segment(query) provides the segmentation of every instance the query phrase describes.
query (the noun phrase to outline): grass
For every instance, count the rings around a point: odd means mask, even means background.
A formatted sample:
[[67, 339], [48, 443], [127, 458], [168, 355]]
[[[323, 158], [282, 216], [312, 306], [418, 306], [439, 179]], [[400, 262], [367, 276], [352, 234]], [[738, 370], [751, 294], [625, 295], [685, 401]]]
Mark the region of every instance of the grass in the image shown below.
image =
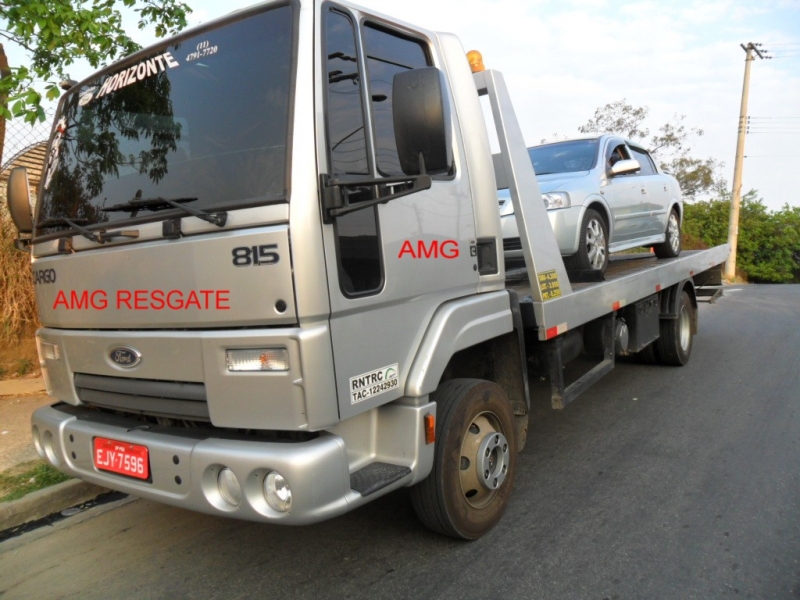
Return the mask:
[[7, 502], [19, 499], [32, 492], [69, 480], [69, 476], [62, 473], [43, 461], [38, 460], [21, 464], [0, 474], [0, 502]]

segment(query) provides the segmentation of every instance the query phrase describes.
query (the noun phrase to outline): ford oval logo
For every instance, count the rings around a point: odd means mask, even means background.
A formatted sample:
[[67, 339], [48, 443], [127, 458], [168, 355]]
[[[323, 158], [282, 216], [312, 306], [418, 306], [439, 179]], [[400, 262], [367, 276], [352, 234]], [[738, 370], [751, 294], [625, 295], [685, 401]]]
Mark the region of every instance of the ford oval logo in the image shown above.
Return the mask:
[[134, 349], [129, 347], [117, 347], [110, 350], [109, 355], [110, 360], [116, 365], [123, 368], [132, 368], [138, 365], [141, 361], [142, 356], [141, 353]]

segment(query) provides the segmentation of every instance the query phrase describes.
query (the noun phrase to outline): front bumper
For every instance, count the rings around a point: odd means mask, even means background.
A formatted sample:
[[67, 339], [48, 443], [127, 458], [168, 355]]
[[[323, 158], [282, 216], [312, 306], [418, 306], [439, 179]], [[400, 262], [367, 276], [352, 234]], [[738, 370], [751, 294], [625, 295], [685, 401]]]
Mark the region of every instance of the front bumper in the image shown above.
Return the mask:
[[[320, 521], [339, 515], [365, 503], [368, 499], [351, 489], [347, 453], [344, 439], [328, 433], [304, 442], [273, 440], [264, 441], [223, 431], [147, 426], [138, 421], [61, 403], [38, 409], [32, 416], [33, 437], [40, 454], [60, 470], [78, 478], [106, 487], [164, 503], [205, 513], [247, 520], [301, 525]], [[98, 436], [146, 446], [149, 452], [151, 481], [146, 482], [96, 469], [93, 464], [93, 439]], [[276, 512], [267, 504], [263, 491], [263, 480], [270, 471], [277, 471], [287, 480], [292, 492], [292, 507], [287, 513]], [[237, 507], [226, 504], [217, 487], [217, 475], [223, 467], [231, 468], [242, 487], [242, 500]], [[412, 476], [408, 475], [369, 499], [408, 484]]]

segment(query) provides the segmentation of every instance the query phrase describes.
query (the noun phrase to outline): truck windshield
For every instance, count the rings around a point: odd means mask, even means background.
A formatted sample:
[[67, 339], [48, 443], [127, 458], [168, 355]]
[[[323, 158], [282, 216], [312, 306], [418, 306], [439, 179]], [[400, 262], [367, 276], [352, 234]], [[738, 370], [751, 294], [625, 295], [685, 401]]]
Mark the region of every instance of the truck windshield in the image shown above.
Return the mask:
[[555, 173], [566, 173], [591, 170], [595, 166], [597, 157], [598, 139], [585, 139], [542, 145], [527, 149], [537, 175], [543, 175]]
[[287, 196], [286, 169], [289, 108], [292, 85], [293, 23], [291, 6], [279, 6], [156, 49], [139, 58], [113, 67], [108, 73], [85, 83], [64, 98], [56, 123], [36, 218], [52, 227], [37, 227], [37, 236], [64, 230], [51, 225], [56, 218], [80, 220], [85, 227], [140, 217], [153, 219], [154, 212], [144, 208], [129, 212], [100, 210], [136, 198], [192, 198], [192, 208], [225, 210], [285, 200]]

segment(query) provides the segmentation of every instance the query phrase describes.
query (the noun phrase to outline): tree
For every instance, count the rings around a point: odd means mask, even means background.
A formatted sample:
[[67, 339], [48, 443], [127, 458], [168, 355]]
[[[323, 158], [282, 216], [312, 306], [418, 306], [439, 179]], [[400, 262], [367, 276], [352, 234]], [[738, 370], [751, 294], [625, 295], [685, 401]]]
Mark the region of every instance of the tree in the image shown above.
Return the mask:
[[[800, 282], [800, 207], [791, 207], [787, 204], [779, 211], [770, 213], [754, 189], [741, 198], [737, 267], [751, 282], [772, 283]], [[710, 246], [726, 243], [730, 205], [730, 193], [726, 192], [721, 198], [705, 201], [700, 201], [684, 205], [685, 212], [683, 230], [687, 240], [699, 240], [703, 245]]]
[[673, 120], [661, 126], [657, 133], [651, 135], [650, 130], [644, 124], [649, 114], [649, 107], [635, 107], [627, 103], [625, 98], [595, 109], [594, 117], [578, 129], [583, 134], [604, 133], [620, 135], [645, 146], [654, 158], [659, 161], [661, 168], [673, 174], [678, 180], [685, 197], [693, 199], [698, 195], [722, 191], [727, 185], [717, 171], [724, 165], [712, 158], [700, 159], [691, 156], [690, 138], [702, 136], [704, 132], [698, 128], [688, 128], [684, 123], [685, 115], [675, 115]]
[[0, 102], [0, 119], [16, 117], [31, 123], [46, 118], [41, 105], [42, 95], [36, 88], [37, 84], [43, 84], [46, 98], [53, 101], [61, 95], [58, 82], [68, 78], [66, 68], [79, 59], [85, 59], [94, 68], [138, 50], [140, 46], [123, 30], [120, 7], [132, 8], [138, 15], [138, 29], [154, 26], [157, 38], [174, 33], [187, 26], [186, 17], [191, 11], [188, 5], [176, 0], [4, 0], [0, 5], [0, 38], [20, 47], [30, 55], [30, 64], [14, 66], [0, 80], [0, 98], [7, 98], [8, 105]]

